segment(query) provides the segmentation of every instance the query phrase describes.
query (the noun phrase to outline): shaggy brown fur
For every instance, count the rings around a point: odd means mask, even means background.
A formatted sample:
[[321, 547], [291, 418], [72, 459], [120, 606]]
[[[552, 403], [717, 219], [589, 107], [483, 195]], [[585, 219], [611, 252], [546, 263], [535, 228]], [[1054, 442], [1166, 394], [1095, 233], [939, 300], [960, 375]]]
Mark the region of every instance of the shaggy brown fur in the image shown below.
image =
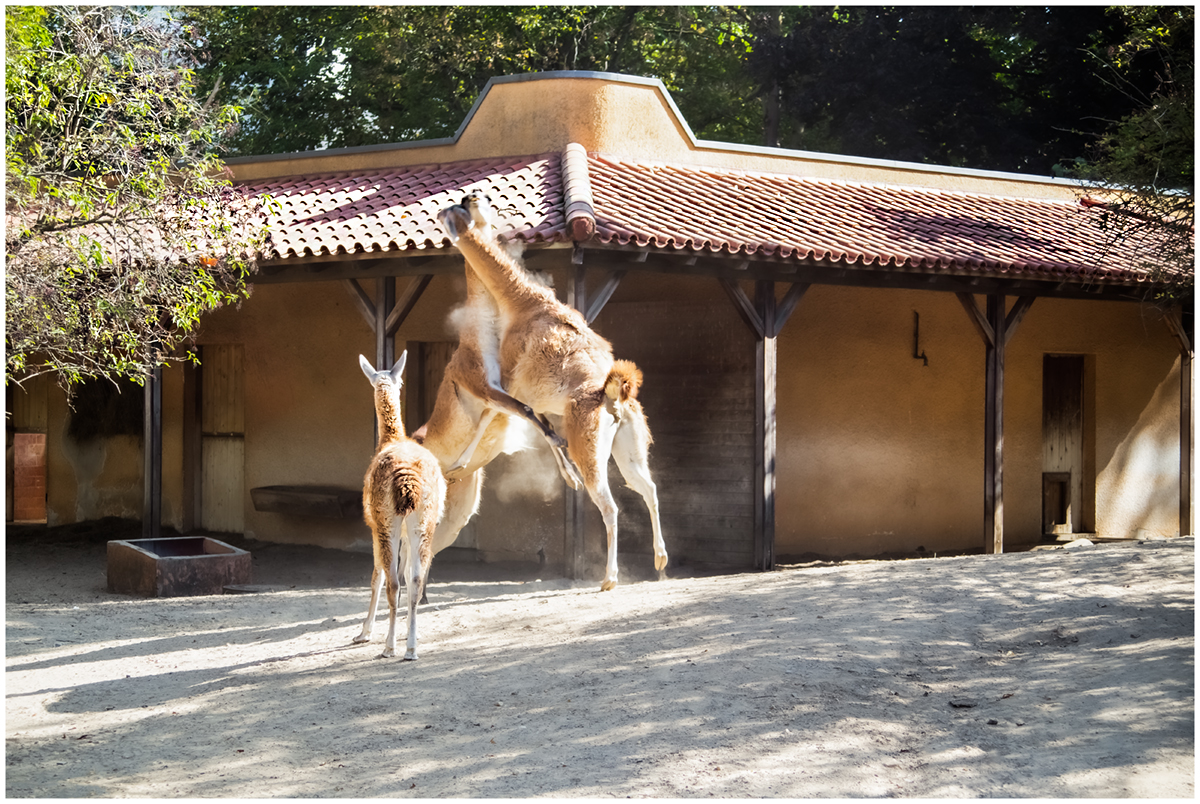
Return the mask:
[[374, 566], [371, 585], [372, 595], [366, 620], [356, 642], [370, 641], [380, 593], [385, 581], [390, 612], [389, 625], [383, 656], [394, 656], [396, 647], [396, 620], [400, 575], [405, 577], [408, 611], [408, 632], [405, 659], [417, 659], [416, 605], [423, 593], [433, 554], [433, 538], [445, 506], [446, 486], [438, 460], [428, 449], [405, 437], [399, 409], [400, 375], [406, 358], [405, 352], [390, 371], [375, 371], [361, 355], [360, 365], [373, 386], [380, 441], [364, 478], [363, 497], [364, 520], [372, 532]]

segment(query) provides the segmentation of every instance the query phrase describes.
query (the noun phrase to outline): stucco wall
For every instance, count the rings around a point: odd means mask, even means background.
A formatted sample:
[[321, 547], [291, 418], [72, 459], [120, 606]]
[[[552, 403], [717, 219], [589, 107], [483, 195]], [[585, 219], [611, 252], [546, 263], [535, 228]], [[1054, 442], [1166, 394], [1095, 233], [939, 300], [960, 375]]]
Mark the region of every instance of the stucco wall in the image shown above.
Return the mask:
[[[970, 549], [982, 546], [983, 345], [956, 298], [940, 293], [813, 286], [779, 337], [777, 554], [870, 555], [893, 551]], [[1042, 361], [1044, 353], [1086, 355], [1086, 433], [1091, 442], [1086, 470], [1095, 480], [1085, 521], [1106, 537], [1178, 532], [1178, 351], [1153, 308], [1131, 303], [1038, 299], [1008, 346], [1005, 391], [1005, 543], [1032, 543], [1041, 537]], [[245, 347], [245, 530], [256, 539], [364, 549], [370, 536], [362, 522], [255, 512], [248, 489], [266, 485], [323, 483], [358, 488], [371, 452], [373, 414], [369, 387], [357, 366], [357, 354], [373, 355], [375, 338], [344, 288], [335, 282], [259, 286], [240, 309], [224, 309], [204, 319], [202, 343], [242, 343]], [[125, 437], [80, 446], [65, 439], [66, 405], [61, 392], [49, 390], [49, 517], [52, 525], [108, 515], [141, 516], [141, 439]], [[486, 558], [562, 561], [563, 501], [547, 453], [542, 451], [497, 461], [491, 468], [475, 530], [476, 544]], [[666, 317], [686, 301], [729, 303], [713, 279], [629, 275], [611, 299], [612, 313], [660, 302]], [[164, 524], [180, 527], [183, 505], [182, 448], [183, 371], [175, 367], [164, 374]], [[397, 336], [398, 351], [409, 340], [454, 340], [447, 316], [464, 295], [461, 277], [436, 277]], [[912, 358], [913, 311], [920, 313], [921, 346], [930, 364]], [[589, 539], [601, 540], [603, 529], [589, 508]], [[663, 520], [670, 548], [672, 522]]]
[[653, 161], [682, 162], [698, 166], [799, 175], [843, 181], [865, 181], [1022, 197], [1072, 199], [1078, 190], [1072, 185], [1051, 179], [818, 154], [774, 148], [750, 148], [713, 142], [693, 142], [683, 121], [659, 82], [583, 73], [570, 78], [560, 74], [556, 77], [491, 84], [457, 141], [418, 141], [390, 146], [314, 151], [262, 158], [234, 159], [231, 166], [239, 180], [330, 172], [369, 170], [504, 156], [562, 152], [570, 142], [580, 143], [587, 151]]
[[[984, 347], [956, 298], [944, 293], [813, 287], [780, 335], [777, 530], [778, 554], [867, 555], [893, 551], [971, 549], [982, 547], [983, 477]], [[1095, 491], [1085, 517], [1102, 536], [1128, 537], [1140, 530], [1171, 534], [1177, 532], [1179, 440], [1178, 356], [1168, 331], [1151, 308], [1139, 304], [1038, 299], [1009, 344], [1006, 360], [1004, 443], [1004, 521], [1006, 545], [1028, 544], [1040, 540], [1042, 479], [1042, 355], [1079, 354], [1086, 358], [1088, 395], [1085, 413]], [[912, 358], [914, 310], [920, 314], [921, 347], [930, 364]]]

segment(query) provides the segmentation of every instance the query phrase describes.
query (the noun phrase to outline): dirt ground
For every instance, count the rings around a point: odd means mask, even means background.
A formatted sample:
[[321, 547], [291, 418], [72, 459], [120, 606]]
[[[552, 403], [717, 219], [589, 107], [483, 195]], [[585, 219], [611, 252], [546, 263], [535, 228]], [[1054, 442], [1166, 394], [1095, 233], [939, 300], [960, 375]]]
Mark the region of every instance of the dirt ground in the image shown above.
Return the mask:
[[154, 600], [107, 593], [103, 535], [34, 541], [9, 533], [6, 555], [6, 795], [10, 797], [880, 797], [1194, 797], [1194, 539], [1188, 538], [973, 557], [812, 565], [769, 572], [629, 582], [608, 593], [528, 566], [492, 567], [435, 559], [429, 606], [419, 611], [420, 660], [379, 659], [385, 614], [370, 645], [351, 645], [365, 613], [370, 556], [307, 548], [254, 545], [255, 581], [268, 592]]

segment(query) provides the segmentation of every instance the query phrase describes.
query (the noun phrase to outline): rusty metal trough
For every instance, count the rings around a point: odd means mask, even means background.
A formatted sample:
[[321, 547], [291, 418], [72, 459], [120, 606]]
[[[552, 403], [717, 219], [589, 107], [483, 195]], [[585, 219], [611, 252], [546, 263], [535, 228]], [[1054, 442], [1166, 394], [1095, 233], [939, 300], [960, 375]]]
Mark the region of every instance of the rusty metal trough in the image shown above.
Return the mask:
[[225, 586], [247, 584], [251, 581], [251, 553], [208, 537], [195, 536], [121, 541], [109, 541], [107, 548], [107, 568], [108, 588], [110, 592], [158, 597], [222, 594]]

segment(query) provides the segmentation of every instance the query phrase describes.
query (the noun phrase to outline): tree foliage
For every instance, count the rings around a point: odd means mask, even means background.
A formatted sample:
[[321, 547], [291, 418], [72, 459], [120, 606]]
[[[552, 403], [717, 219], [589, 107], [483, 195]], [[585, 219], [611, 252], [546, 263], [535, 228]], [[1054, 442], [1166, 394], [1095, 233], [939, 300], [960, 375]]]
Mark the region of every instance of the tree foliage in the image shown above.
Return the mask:
[[699, 136], [736, 141], [757, 141], [760, 111], [752, 80], [741, 66], [750, 52], [748, 14], [736, 8], [581, 6], [549, 7], [468, 6], [317, 7], [313, 6], [189, 7], [180, 11], [204, 38], [202, 86], [246, 107], [240, 131], [230, 142], [233, 153], [262, 154], [452, 136], [490, 77], [554, 70], [598, 70], [658, 77], [664, 82]]
[[[1174, 301], [1194, 283], [1194, 8], [1122, 7], [1111, 11], [1126, 21], [1130, 35], [1123, 41], [1095, 55], [1101, 76], [1128, 96], [1135, 109], [1112, 123], [1093, 148], [1090, 161], [1080, 159], [1075, 174], [1106, 190], [1106, 212], [1101, 220], [1112, 242], [1149, 234], [1161, 244], [1151, 273], [1181, 275], [1188, 280], [1163, 296], [1166, 301]], [[1153, 73], [1154, 83], [1149, 89], [1127, 79], [1132, 64]]]
[[[757, 10], [755, 48], [749, 65], [765, 95], [776, 91], [782, 111], [777, 140], [780, 145], [861, 156], [1050, 175], [1082, 154], [1104, 127], [1104, 120], [1133, 109], [1125, 93], [1097, 78], [1093, 52], [1120, 42], [1127, 32], [1125, 23], [1099, 7], [978, 7], [966, 6], [852, 7]], [[1143, 87], [1150, 78], [1130, 64], [1125, 79]]]
[[186, 31], [169, 19], [123, 7], [8, 7], [6, 11], [6, 382], [52, 373], [64, 386], [92, 377], [139, 379], [169, 358], [172, 349], [196, 326], [202, 312], [245, 297], [251, 208], [222, 174], [214, 146], [237, 120], [239, 108], [207, 103], [195, 96], [194, 58]]

